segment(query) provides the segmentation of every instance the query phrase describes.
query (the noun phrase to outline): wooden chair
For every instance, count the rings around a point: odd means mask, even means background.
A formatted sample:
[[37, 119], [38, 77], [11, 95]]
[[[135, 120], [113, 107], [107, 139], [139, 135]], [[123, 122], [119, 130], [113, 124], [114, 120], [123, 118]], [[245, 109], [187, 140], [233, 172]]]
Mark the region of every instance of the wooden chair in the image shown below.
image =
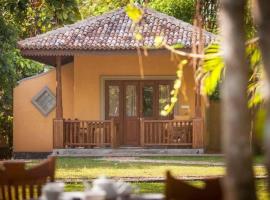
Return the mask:
[[222, 200], [222, 196], [221, 179], [219, 178], [208, 179], [204, 181], [205, 183], [205, 187], [203, 188], [198, 188], [190, 185], [184, 182], [173, 177], [170, 173], [171, 172], [167, 172], [165, 191], [166, 200]]
[[38, 165], [28, 169], [25, 168], [25, 162], [17, 161], [4, 161], [0, 167], [0, 200], [13, 200], [37, 199], [41, 194], [41, 189], [42, 185], [49, 181], [52, 182], [54, 181], [55, 166], [55, 162], [56, 158], [54, 157], [50, 157]]

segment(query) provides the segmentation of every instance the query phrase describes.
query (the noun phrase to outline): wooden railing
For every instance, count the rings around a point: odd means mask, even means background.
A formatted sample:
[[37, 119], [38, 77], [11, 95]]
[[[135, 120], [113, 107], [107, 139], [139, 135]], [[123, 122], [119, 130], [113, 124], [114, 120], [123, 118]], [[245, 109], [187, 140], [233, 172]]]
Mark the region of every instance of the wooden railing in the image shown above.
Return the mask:
[[144, 146], [192, 146], [193, 134], [193, 121], [191, 120], [143, 120], [142, 118], [141, 123], [141, 145]]
[[[116, 148], [119, 144], [119, 136], [117, 133], [117, 124], [112, 120], [100, 120], [96, 121], [82, 120], [54, 120], [54, 148], [67, 148], [82, 147], [86, 148], [99, 147], [109, 147]], [[183, 146], [195, 148], [203, 148], [203, 119], [199, 118], [195, 118], [190, 120], [147, 120], [141, 119], [140, 124], [140, 142], [141, 146], [155, 147], [164, 146]]]
[[97, 147], [105, 147], [109, 146], [114, 148], [116, 143], [115, 130], [115, 128], [113, 120], [100, 120], [96, 121], [80, 120], [64, 120], [63, 124], [65, 125], [63, 126], [64, 132], [64, 139], [63, 137], [65, 147], [82, 147], [86, 148]]

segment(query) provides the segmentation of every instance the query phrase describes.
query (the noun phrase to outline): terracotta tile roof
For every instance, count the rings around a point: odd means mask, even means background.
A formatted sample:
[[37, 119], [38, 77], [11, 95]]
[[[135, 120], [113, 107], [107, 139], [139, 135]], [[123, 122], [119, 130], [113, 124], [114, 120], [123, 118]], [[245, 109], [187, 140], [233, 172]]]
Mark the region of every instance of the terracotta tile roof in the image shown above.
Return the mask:
[[[168, 44], [181, 44], [185, 47], [191, 47], [193, 27], [192, 25], [172, 17], [147, 8], [144, 11], [144, 15], [141, 21], [141, 29], [140, 31], [144, 39], [138, 42], [134, 37], [134, 26], [132, 26], [132, 22], [126, 14], [124, 8], [121, 8], [117, 10], [103, 15], [86, 19], [71, 25], [70, 25], [30, 38], [18, 42], [18, 46], [22, 51], [27, 50], [105, 50], [114, 50], [135, 49], [137, 46], [142, 47], [154, 47], [154, 40], [157, 35], [163, 34], [165, 39]], [[214, 34], [204, 31], [205, 43], [208, 44], [216, 38]]]

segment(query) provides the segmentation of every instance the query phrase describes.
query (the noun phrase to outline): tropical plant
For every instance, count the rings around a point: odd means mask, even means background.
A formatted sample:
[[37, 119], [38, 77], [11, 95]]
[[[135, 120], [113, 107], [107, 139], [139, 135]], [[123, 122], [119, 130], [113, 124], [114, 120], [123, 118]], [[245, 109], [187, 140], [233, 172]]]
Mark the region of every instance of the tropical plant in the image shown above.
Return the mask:
[[18, 80], [43, 72], [45, 65], [23, 58], [17, 48], [17, 43], [18, 39], [33, 36], [37, 34], [42, 33], [64, 24], [74, 22], [80, 18], [77, 6], [76, 0], [55, 1], [51, 0], [35, 0], [31, 1], [27, 0], [2, 0], [0, 3], [0, 138], [1, 142], [8, 144], [9, 148], [7, 153], [10, 157], [12, 148], [12, 132], [13, 110], [13, 89]]
[[[203, 95], [211, 97], [217, 90], [224, 77], [224, 72], [226, 69], [222, 55], [223, 55], [219, 43], [214, 43], [207, 47], [204, 52], [205, 52], [203, 63], [197, 72], [197, 79], [201, 81], [201, 91]], [[247, 92], [249, 97], [249, 101], [248, 103], [249, 107], [253, 107], [258, 105], [258, 104], [262, 103], [267, 96], [267, 90], [265, 82], [265, 78], [260, 51], [259, 51], [257, 38], [251, 40], [246, 43], [246, 56], [248, 60], [250, 74], [248, 87]]]
[[196, 73], [197, 80], [201, 80], [201, 90], [202, 94], [206, 95], [211, 97], [218, 89], [222, 76], [223, 78], [224, 67], [224, 63], [220, 50], [220, 45], [217, 43], [213, 43], [206, 48], [204, 52], [204, 56], [202, 64], [198, 69]]

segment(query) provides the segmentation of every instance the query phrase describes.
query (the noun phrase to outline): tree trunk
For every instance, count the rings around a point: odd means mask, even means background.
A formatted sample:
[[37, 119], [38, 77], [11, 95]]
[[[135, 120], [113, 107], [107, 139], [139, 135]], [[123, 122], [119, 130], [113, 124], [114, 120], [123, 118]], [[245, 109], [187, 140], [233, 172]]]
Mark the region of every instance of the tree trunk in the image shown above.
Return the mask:
[[248, 102], [247, 94], [248, 74], [248, 65], [245, 56], [245, 39], [244, 20], [245, 0], [221, 0], [220, 26], [222, 35], [222, 47], [224, 51], [224, 56], [226, 68], [226, 73], [222, 93], [222, 101], [223, 141], [223, 149], [225, 154], [226, 166], [226, 175], [224, 179], [224, 192], [226, 200], [252, 200], [256, 199], [256, 195], [254, 181], [252, 166], [252, 158], [249, 140], [250, 130], [250, 120], [249, 111], [247, 106]]
[[[255, 1], [254, 2], [254, 12], [255, 22], [257, 23], [258, 27], [258, 34], [260, 39], [259, 42], [261, 50], [264, 67], [267, 81], [266, 80], [268, 89], [270, 88], [270, 34], [270, 10], [269, 1], [267, 0], [257, 0]], [[265, 144], [266, 162], [266, 167], [269, 175], [270, 173], [270, 97], [268, 97], [266, 103], [267, 108], [267, 112], [265, 124], [265, 141], [264, 139]], [[270, 176], [268, 176], [268, 190], [270, 193]]]

